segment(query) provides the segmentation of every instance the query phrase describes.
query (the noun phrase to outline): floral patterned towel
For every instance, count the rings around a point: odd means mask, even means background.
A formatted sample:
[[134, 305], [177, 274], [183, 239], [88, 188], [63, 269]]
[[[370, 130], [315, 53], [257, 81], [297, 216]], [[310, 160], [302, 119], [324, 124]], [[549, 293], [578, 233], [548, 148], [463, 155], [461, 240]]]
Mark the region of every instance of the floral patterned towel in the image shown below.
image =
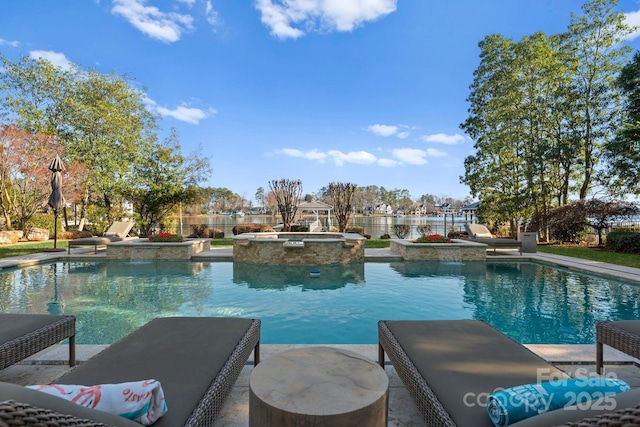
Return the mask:
[[167, 411], [163, 390], [158, 381], [151, 379], [143, 381], [114, 384], [106, 384], [89, 386], [56, 384], [31, 386], [27, 387], [37, 390], [65, 399], [85, 407], [99, 410], [119, 415], [147, 426], [152, 424]]

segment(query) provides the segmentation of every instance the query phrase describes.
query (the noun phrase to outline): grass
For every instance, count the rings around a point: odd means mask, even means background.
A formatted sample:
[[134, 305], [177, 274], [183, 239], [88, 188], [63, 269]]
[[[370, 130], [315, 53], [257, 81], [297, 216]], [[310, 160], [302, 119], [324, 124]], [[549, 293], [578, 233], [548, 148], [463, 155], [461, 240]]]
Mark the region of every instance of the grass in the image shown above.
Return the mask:
[[599, 262], [608, 263], [630, 267], [640, 268], [640, 255], [636, 254], [626, 254], [607, 251], [602, 248], [561, 245], [538, 245], [536, 249], [540, 252], [590, 260]]
[[[44, 242], [28, 242], [9, 245], [0, 245], [0, 258], [19, 256], [42, 252], [46, 249], [54, 248], [54, 241], [46, 241]], [[67, 241], [62, 241], [58, 240], [56, 247], [59, 248], [68, 249]]]
[[229, 247], [233, 246], [233, 239], [231, 238], [219, 238], [215, 239], [211, 239], [211, 243], [210, 245], [212, 248], [217, 247]]
[[367, 239], [365, 242], [365, 249], [380, 249], [389, 248], [390, 246], [390, 240], [388, 239]]

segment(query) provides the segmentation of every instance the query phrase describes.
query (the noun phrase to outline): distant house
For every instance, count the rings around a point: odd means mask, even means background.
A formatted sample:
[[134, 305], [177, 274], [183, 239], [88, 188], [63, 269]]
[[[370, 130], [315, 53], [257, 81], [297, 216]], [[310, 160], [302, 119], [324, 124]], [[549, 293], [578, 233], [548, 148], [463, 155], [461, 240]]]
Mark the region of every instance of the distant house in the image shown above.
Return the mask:
[[447, 203], [442, 204], [434, 207], [437, 213], [437, 216], [441, 217], [445, 216], [449, 216], [456, 213], [451, 204]]
[[393, 211], [392, 207], [387, 204], [383, 203], [378, 205], [377, 204], [375, 212], [379, 214], [392, 215]]
[[432, 212], [432, 210], [425, 204], [421, 204], [418, 206], [414, 206], [411, 211], [412, 216], [413, 215], [420, 216], [425, 216]]
[[477, 211], [479, 207], [480, 203], [481, 202], [476, 202], [469, 204], [462, 207], [461, 210], [462, 215], [465, 217], [465, 221], [473, 222], [478, 220], [477, 219]]

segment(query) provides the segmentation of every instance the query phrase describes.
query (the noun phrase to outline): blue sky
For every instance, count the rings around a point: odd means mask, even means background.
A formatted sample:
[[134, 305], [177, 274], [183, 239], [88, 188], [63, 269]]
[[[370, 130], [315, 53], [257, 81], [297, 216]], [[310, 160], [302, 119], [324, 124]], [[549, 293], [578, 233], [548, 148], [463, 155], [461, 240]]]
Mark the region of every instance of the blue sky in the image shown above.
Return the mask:
[[[61, 67], [71, 62], [106, 73], [114, 71], [134, 77], [136, 84], [147, 89], [149, 108], [162, 115], [161, 138], [173, 127], [177, 129], [185, 155], [199, 148], [211, 159], [213, 173], [204, 185], [227, 188], [251, 200], [260, 186], [267, 189], [270, 179], [301, 179], [304, 193], [312, 193], [331, 182], [351, 182], [361, 186], [374, 185], [408, 190], [413, 198], [426, 194], [464, 198], [470, 193], [458, 180], [464, 173], [463, 158], [473, 153], [473, 142], [458, 128], [467, 116], [469, 88], [479, 61], [478, 41], [495, 32], [516, 40], [540, 30], [548, 34], [565, 32], [572, 12], [581, 14], [582, 0], [462, 0], [438, 2], [423, 0], [98, 0], [21, 0], [3, 2], [0, 18], [0, 51], [12, 61], [24, 56], [45, 57]], [[622, 0], [618, 4], [632, 25], [640, 24], [640, 1]], [[633, 38], [628, 43], [638, 50], [640, 39]]]

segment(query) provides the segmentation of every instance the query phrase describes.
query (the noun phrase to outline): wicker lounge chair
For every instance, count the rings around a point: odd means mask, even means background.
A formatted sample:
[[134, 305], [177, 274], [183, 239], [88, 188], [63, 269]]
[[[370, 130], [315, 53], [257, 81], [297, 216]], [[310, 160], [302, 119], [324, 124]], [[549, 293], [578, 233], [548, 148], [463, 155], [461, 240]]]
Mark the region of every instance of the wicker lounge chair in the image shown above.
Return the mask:
[[479, 224], [464, 224], [465, 229], [469, 235], [469, 239], [476, 242], [485, 244], [494, 248], [494, 255], [498, 247], [503, 248], [517, 248], [522, 256], [522, 242], [517, 240], [504, 238], [495, 238], [487, 228], [486, 226]]
[[44, 314], [0, 314], [0, 369], [3, 369], [20, 361], [65, 339], [69, 338], [69, 365], [74, 367], [75, 361], [75, 316], [56, 316]]
[[131, 221], [115, 221], [104, 234], [102, 237], [98, 236], [81, 238], [70, 240], [68, 243], [68, 253], [69, 255], [72, 247], [90, 246], [94, 246], [94, 253], [97, 254], [97, 247], [101, 245], [106, 245], [112, 242], [120, 241], [126, 238], [129, 234], [135, 223]]
[[[198, 317], [174, 317], [155, 319], [111, 346], [83, 364], [75, 368], [56, 380], [55, 384], [78, 384], [87, 385], [155, 379], [159, 381], [163, 388], [168, 410], [154, 425], [155, 427], [212, 426], [234, 384], [250, 355], [254, 350], [254, 364], [259, 362], [260, 321], [253, 319]], [[64, 400], [38, 392], [38, 401], [32, 400], [32, 390], [21, 388], [19, 393], [13, 387], [0, 383], [0, 402], [11, 399], [24, 404], [79, 418], [87, 418], [96, 424], [100, 422], [118, 427], [131, 426], [131, 421], [117, 417], [118, 422], [104, 420], [102, 412], [93, 410], [72, 411]]]
[[596, 368], [598, 373], [601, 373], [603, 365], [603, 345], [605, 344], [625, 353], [635, 358], [640, 358], [640, 320], [629, 320], [627, 321], [612, 321], [606, 322], [604, 321], [596, 322]]
[[[382, 321], [378, 322], [379, 342], [379, 362], [383, 368], [385, 351], [428, 426], [449, 426], [494, 427], [481, 400], [497, 389], [539, 382], [541, 374], [551, 378], [564, 378], [566, 374], [486, 323], [478, 320], [460, 320], [440, 321], [418, 320], [414, 321]], [[511, 426], [550, 426], [606, 414], [601, 410], [577, 410], [559, 410], [536, 416], [516, 423]], [[611, 411], [638, 405], [630, 410], [640, 414], [640, 389], [613, 396], [618, 402]], [[583, 425], [596, 425], [590, 421]]]

